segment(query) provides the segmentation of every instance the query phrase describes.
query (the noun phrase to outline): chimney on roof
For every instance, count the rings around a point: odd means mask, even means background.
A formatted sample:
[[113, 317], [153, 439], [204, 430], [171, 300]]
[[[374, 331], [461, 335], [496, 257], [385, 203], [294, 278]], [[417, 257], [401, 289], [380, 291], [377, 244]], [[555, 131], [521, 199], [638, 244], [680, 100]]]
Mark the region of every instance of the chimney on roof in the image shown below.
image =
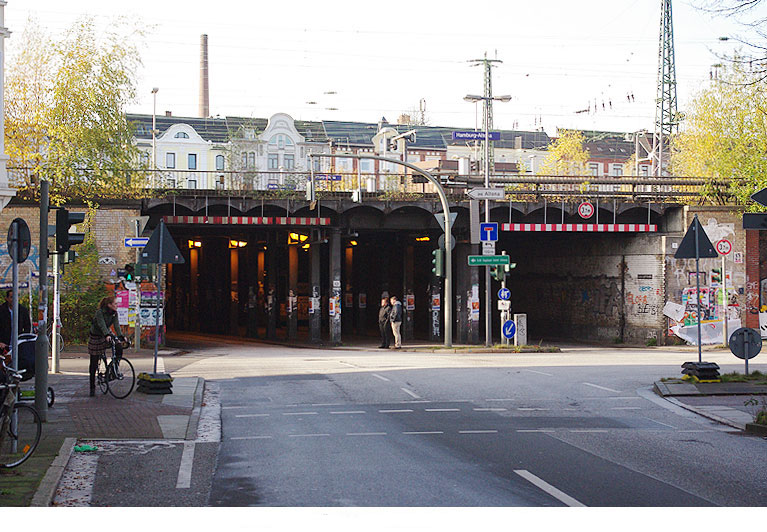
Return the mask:
[[206, 119], [209, 115], [209, 92], [208, 79], [208, 36], [202, 33], [200, 41], [200, 77], [199, 100], [199, 116]]
[[172, 116], [172, 112], [168, 110], [165, 111], [165, 115], [166, 117], [170, 117]]

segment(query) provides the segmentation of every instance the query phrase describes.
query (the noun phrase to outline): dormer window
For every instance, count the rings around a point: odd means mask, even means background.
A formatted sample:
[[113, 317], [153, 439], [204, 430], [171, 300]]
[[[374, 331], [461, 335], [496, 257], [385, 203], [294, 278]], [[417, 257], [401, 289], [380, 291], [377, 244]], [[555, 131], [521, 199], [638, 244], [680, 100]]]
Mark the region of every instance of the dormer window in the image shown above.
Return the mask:
[[189, 137], [189, 135], [185, 132], [177, 132], [174, 137], [177, 138], [188, 139]]

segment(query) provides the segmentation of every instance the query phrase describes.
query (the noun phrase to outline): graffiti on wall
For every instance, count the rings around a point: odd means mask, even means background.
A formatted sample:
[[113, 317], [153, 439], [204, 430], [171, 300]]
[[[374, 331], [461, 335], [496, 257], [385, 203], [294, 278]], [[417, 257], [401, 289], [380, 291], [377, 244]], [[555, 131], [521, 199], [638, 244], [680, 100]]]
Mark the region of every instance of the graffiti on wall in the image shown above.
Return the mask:
[[[0, 245], [0, 269], [2, 269], [2, 274], [0, 274], [0, 284], [5, 285], [12, 283], [12, 260], [8, 252], [7, 242]], [[20, 265], [20, 278], [27, 278], [30, 269], [35, 273], [39, 271], [39, 246], [32, 244], [29, 255], [26, 261]]]

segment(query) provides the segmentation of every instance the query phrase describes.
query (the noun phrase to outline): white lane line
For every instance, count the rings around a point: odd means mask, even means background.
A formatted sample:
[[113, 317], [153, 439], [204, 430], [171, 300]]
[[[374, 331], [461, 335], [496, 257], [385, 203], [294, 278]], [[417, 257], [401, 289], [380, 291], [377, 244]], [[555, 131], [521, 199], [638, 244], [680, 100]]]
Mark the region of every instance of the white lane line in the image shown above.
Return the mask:
[[382, 413], [411, 413], [414, 411], [411, 409], [384, 409], [377, 412]]
[[679, 430], [676, 432], [681, 433], [703, 433], [714, 432], [716, 431], [708, 430]]
[[408, 432], [404, 432], [401, 434], [410, 435], [427, 435], [440, 434], [444, 434], [444, 432], [440, 431], [406, 431]]
[[157, 373], [166, 373], [165, 368], [164, 360], [163, 357], [158, 357], [157, 360]]
[[233, 409], [239, 409], [248, 408], [251, 406], [222, 406], [221, 408], [222, 410]]
[[363, 411], [332, 411], [329, 413], [333, 415], [352, 414], [364, 414], [367, 412]]
[[606, 433], [609, 431], [602, 429], [570, 429], [569, 432], [574, 433]]
[[235, 415], [235, 418], [244, 418], [263, 417], [268, 417], [271, 415], [269, 414], [238, 414], [240, 415]]
[[327, 433], [316, 433], [314, 434], [301, 434], [289, 435], [289, 437], [299, 438], [300, 437], [328, 437], [331, 435]]
[[653, 422], [666, 427], [676, 430], [677, 428], [677, 427], [664, 423], [660, 422], [650, 418], [645, 418]]
[[621, 393], [620, 391], [605, 387], [590, 383], [584, 382], [583, 384], [588, 386], [607, 391], [615, 393]]
[[514, 472], [530, 482], [540, 489], [557, 499], [566, 505], [572, 507], [584, 507], [586, 506], [574, 498], [568, 495], [526, 470], [514, 470]]
[[475, 408], [472, 410], [479, 412], [496, 412], [507, 411], [507, 409], [505, 408]]
[[498, 433], [498, 430], [463, 430], [458, 432], [460, 433], [458, 434], [485, 434]]
[[553, 429], [519, 429], [515, 432], [522, 433], [553, 433], [556, 431]]
[[633, 407], [627, 406], [625, 407], [612, 407], [609, 409], [614, 410], [641, 410], [641, 407]]
[[526, 369], [522, 371], [524, 371], [536, 374], [553, 377], [555, 375], [547, 373], [533, 370]]
[[343, 361], [339, 361], [340, 364], [350, 367], [356, 368], [360, 367]]
[[524, 407], [520, 407], [516, 410], [523, 411], [550, 411], [550, 409], [546, 408], [540, 408]]
[[184, 442], [180, 465], [177, 480], [176, 489], [186, 489], [190, 488], [191, 483], [192, 469], [194, 460], [195, 442], [192, 441], [188, 442]]
[[345, 435], [350, 436], [372, 436], [387, 435], [387, 433], [385, 432], [371, 432], [367, 433], [348, 433]]
[[403, 387], [403, 388], [400, 389], [415, 399], [422, 399], [422, 398], [413, 392]]
[[373, 374], [371, 375], [381, 380], [386, 382], [390, 382], [390, 379], [387, 378], [383, 376], [377, 374]]
[[428, 412], [460, 412], [461, 410], [457, 408], [426, 408], [425, 411]]
[[251, 440], [268, 439], [272, 439], [272, 436], [242, 436], [240, 437], [231, 437], [230, 440]]
[[288, 416], [292, 416], [311, 415], [318, 415], [318, 413], [316, 412], [287, 412], [289, 413], [284, 413], [281, 415]]
[[[308, 406], [317, 407], [338, 406], [345, 406], [345, 403], [314, 403], [316, 404], [311, 404]], [[296, 406], [298, 405], [294, 405], [292, 406]]]

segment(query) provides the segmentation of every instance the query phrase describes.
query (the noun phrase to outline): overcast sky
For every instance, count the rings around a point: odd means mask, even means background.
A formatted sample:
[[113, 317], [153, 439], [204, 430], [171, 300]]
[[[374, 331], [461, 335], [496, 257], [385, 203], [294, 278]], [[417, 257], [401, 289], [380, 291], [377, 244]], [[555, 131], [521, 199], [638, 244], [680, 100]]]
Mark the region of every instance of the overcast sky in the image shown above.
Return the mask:
[[[429, 124], [471, 129], [482, 120], [477, 105], [463, 101], [464, 95], [483, 93], [483, 70], [468, 61], [488, 56], [502, 61], [493, 71], [494, 95], [512, 95], [512, 102], [494, 104], [495, 128], [532, 130], [542, 126], [551, 134], [559, 127], [625, 131], [653, 129], [661, 0], [574, 0], [428, 2], [391, 0], [376, 2], [338, 0], [333, 2], [285, 1], [247, 2], [223, 0], [205, 2], [170, 0], [118, 2], [99, 0], [9, 0], [5, 10], [6, 26], [12, 31], [7, 50], [13, 54], [14, 36], [21, 33], [30, 14], [50, 33], [59, 33], [83, 15], [93, 15], [101, 25], [118, 15], [129, 15], [150, 29], [141, 53], [144, 65], [138, 81], [138, 98], [129, 111], [152, 114], [151, 87], [158, 86], [157, 113], [171, 111], [178, 116], [198, 116], [200, 34], [209, 35], [210, 114], [264, 117], [283, 111], [300, 120], [345, 120], [377, 122], [383, 116], [393, 123], [401, 113], [418, 109], [423, 99]], [[684, 109], [692, 94], [708, 81], [711, 65], [719, 62], [713, 52], [730, 52], [736, 44], [718, 40], [723, 35], [745, 34], [734, 22], [696, 10], [688, 0], [674, 2], [675, 47], [680, 109]]]

